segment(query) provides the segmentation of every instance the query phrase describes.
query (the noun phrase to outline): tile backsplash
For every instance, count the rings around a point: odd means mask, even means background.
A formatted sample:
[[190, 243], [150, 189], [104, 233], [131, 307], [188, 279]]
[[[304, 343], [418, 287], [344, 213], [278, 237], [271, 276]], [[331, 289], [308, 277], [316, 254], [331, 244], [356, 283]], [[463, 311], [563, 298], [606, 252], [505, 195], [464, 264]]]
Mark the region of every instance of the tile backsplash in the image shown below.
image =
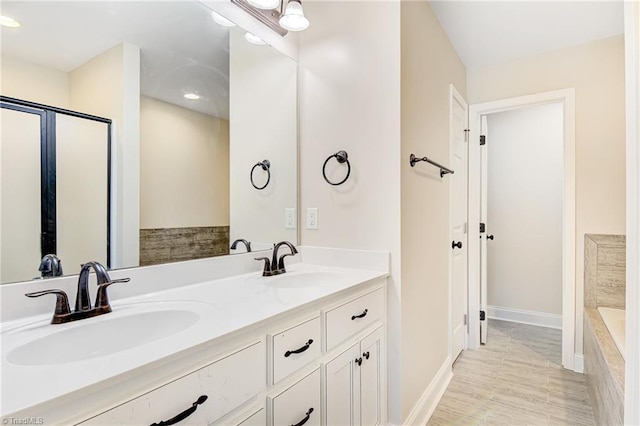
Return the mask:
[[601, 306], [620, 308], [625, 308], [626, 244], [626, 236], [620, 235], [585, 234], [585, 306], [594, 308]]
[[211, 257], [229, 254], [229, 226], [220, 226], [218, 227], [193, 227], [144, 229], [140, 229], [140, 266], [144, 266]]

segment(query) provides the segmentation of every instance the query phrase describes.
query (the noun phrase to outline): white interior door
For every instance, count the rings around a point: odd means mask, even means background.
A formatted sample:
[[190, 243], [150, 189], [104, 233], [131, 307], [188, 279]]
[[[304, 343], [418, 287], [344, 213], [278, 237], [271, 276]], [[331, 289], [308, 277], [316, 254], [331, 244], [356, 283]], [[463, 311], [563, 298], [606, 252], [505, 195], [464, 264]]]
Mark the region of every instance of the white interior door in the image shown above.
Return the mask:
[[450, 270], [451, 282], [451, 357], [455, 360], [462, 350], [466, 348], [468, 297], [467, 292], [468, 253], [467, 234], [467, 200], [468, 196], [467, 171], [467, 155], [466, 132], [468, 121], [468, 105], [459, 93], [451, 85], [450, 112], [450, 166], [455, 172], [446, 176], [450, 181], [450, 227], [451, 245]]
[[[487, 271], [488, 267], [487, 254], [487, 232], [480, 232], [480, 239], [480, 309], [484, 316], [481, 316], [480, 327], [480, 340], [481, 344], [486, 344], [488, 331], [487, 306]], [[485, 143], [480, 146], [481, 158], [481, 203], [480, 222], [485, 225], [485, 231], [490, 228], [487, 222], [488, 202], [487, 192], [488, 186], [488, 154], [487, 156], [488, 146], [487, 141], [489, 137], [488, 131], [487, 116], [481, 116], [481, 135], [483, 135]]]

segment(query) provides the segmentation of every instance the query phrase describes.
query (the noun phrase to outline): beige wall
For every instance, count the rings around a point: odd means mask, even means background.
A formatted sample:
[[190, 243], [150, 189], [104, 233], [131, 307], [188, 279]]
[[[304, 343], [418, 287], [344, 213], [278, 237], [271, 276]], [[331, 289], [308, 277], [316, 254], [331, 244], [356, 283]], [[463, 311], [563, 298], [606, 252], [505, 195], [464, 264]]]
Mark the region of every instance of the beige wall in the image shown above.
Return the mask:
[[[313, 20], [312, 25], [300, 35], [300, 170], [301, 242], [305, 245], [384, 250], [391, 251], [391, 274], [388, 295], [389, 322], [388, 337], [389, 418], [391, 423], [400, 424], [402, 420], [400, 407], [401, 393], [400, 349], [401, 345], [400, 314], [400, 41], [400, 2], [305, 2], [305, 11]], [[352, 167], [351, 176], [345, 184], [335, 187], [326, 183], [322, 176], [322, 165], [326, 158], [340, 150], [347, 150]], [[318, 230], [308, 230], [304, 227], [306, 208], [318, 207]]]
[[68, 108], [69, 96], [69, 77], [68, 73], [7, 57], [2, 55], [0, 70], [0, 91], [2, 95], [42, 104], [64, 108]]
[[576, 353], [582, 353], [582, 338], [584, 247], [584, 233], [621, 234], [625, 233], [625, 157], [624, 44], [622, 35], [596, 42], [512, 61], [468, 70], [468, 100], [471, 104], [572, 87], [576, 89], [576, 306]]
[[[297, 67], [294, 61], [268, 46], [257, 46], [247, 42], [242, 31], [235, 30], [230, 32], [230, 138], [231, 142], [230, 155], [230, 240], [241, 238], [252, 241], [253, 247], [270, 247], [275, 242], [286, 240], [296, 243], [297, 239], [297, 229], [285, 229], [285, 208], [296, 208], [297, 200]], [[266, 159], [271, 162], [271, 180], [265, 189], [257, 190], [250, 183], [249, 174], [255, 164]], [[266, 173], [259, 166], [254, 172], [255, 183], [261, 187], [266, 181]]]
[[563, 179], [564, 175], [563, 150], [563, 106], [560, 102], [507, 111], [488, 115], [488, 192], [487, 234], [493, 234], [495, 238], [487, 243], [488, 251], [487, 279], [488, 305], [497, 307], [553, 314], [562, 314], [562, 263]]
[[449, 237], [449, 179], [441, 179], [437, 173], [426, 175], [410, 167], [408, 160], [410, 153], [429, 157], [444, 164], [449, 162], [449, 85], [453, 84], [464, 97], [466, 92], [466, 70], [426, 1], [402, 1], [402, 142], [401, 146], [402, 190], [402, 365], [403, 395], [402, 414], [405, 419], [448, 356], [448, 317], [449, 256], [451, 251]]
[[139, 149], [140, 83], [140, 51], [138, 47], [126, 43], [122, 43], [93, 58], [71, 72], [69, 82], [69, 108], [75, 110], [112, 119], [112, 190], [115, 194], [112, 199], [112, 249], [115, 254], [112, 258], [112, 267], [119, 268], [139, 265]]
[[159, 228], [221, 226], [229, 226], [229, 122], [151, 98], [142, 95], [140, 105], [140, 225], [142, 229]]

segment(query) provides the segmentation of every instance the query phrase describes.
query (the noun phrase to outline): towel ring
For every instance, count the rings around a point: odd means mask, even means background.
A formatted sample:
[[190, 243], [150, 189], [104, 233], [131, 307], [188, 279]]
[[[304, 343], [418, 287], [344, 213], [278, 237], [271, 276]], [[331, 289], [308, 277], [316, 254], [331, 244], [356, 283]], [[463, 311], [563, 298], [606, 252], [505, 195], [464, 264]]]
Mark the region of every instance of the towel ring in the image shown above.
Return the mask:
[[[336, 186], [340, 185], [347, 181], [350, 175], [351, 169], [350, 164], [348, 160], [348, 155], [346, 151], [342, 150], [328, 157], [324, 162], [322, 170], [325, 181], [331, 185]], [[327, 178], [326, 173], [326, 166], [330, 159], [334, 158], [334, 156], [340, 165], [346, 162], [347, 166], [347, 171], [346, 175], [342, 181], [336, 183], [332, 182]]]
[[[261, 162], [256, 163], [252, 168], [250, 174], [250, 180], [253, 187], [259, 190], [263, 190], [269, 184], [270, 180], [270, 161], [265, 159]], [[253, 174], [255, 169], [260, 166], [264, 171], [268, 172], [267, 173], [267, 180], [265, 184], [261, 187], [258, 187], [255, 183], [253, 179]]]

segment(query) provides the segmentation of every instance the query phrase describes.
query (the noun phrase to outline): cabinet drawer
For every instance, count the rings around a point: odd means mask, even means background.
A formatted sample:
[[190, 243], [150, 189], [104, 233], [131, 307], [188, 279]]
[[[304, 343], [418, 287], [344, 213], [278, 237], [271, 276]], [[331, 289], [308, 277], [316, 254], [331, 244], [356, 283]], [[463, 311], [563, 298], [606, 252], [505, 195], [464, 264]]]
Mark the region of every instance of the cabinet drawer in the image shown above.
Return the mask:
[[319, 316], [312, 319], [285, 330], [276, 334], [271, 335], [272, 342], [273, 378], [272, 384], [275, 384], [285, 377], [317, 358], [321, 353], [320, 341], [321, 335], [321, 324]]
[[326, 350], [330, 350], [340, 343], [383, 317], [384, 311], [384, 298], [383, 289], [379, 289], [327, 311], [325, 315], [326, 327]]
[[[263, 390], [265, 381], [264, 356], [263, 342], [257, 342], [194, 372], [182, 377], [139, 397], [90, 419], [82, 425], [114, 425], [159, 423], [173, 418], [196, 405], [196, 410], [179, 424], [203, 425], [211, 423], [253, 397]], [[203, 395], [207, 397], [203, 402]], [[202, 404], [195, 404], [198, 400]]]
[[321, 392], [320, 383], [320, 370], [317, 369], [276, 396], [269, 398], [271, 403], [272, 411], [272, 424], [276, 426], [285, 425], [296, 425], [308, 418], [304, 426], [316, 426], [320, 425], [321, 418], [320, 411]]
[[245, 418], [238, 423], [238, 426], [264, 426], [266, 423], [266, 414], [264, 408]]

